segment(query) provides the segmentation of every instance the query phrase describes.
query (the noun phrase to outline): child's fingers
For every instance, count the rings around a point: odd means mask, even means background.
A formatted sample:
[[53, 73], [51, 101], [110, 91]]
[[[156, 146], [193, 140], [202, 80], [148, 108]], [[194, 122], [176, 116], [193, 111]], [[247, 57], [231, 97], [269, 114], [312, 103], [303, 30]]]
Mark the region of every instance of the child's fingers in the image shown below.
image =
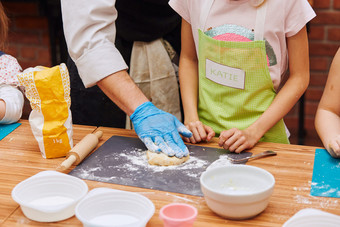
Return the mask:
[[340, 155], [340, 141], [336, 140], [332, 140], [334, 141], [331, 141], [329, 147], [333, 149], [332, 150], [337, 154]]
[[235, 153], [240, 153], [246, 149], [250, 148], [249, 147], [249, 144], [246, 142], [244, 143], [235, 150]]
[[215, 136], [215, 132], [214, 131], [210, 126], [204, 125], [204, 128], [205, 130], [208, 134], [206, 140], [209, 141]]
[[204, 125], [201, 123], [197, 128], [199, 133], [200, 139], [200, 141], [206, 141], [207, 139], [207, 135]]
[[[191, 139], [193, 136], [189, 138], [185, 137], [182, 136], [183, 141], [190, 143], [191, 141]], [[192, 130], [189, 125], [185, 125], [186, 128], [190, 131], [191, 131], [192, 135], [193, 134]]]
[[193, 134], [192, 138], [191, 136], [190, 138], [190, 142], [193, 143], [197, 143], [201, 141], [200, 133], [199, 132], [197, 128], [192, 128], [191, 130]]
[[197, 143], [203, 141], [201, 140], [205, 141], [207, 137], [207, 133], [206, 132], [203, 123], [199, 121], [194, 121], [196, 122], [191, 122], [186, 126], [192, 131], [193, 135], [190, 139], [191, 142], [193, 143]]
[[190, 142], [190, 139], [186, 137], [182, 137], [183, 140], [188, 143]]
[[184, 140], [184, 141], [192, 143], [196, 143], [195, 139], [194, 136], [195, 138], [195, 133], [197, 133], [195, 127], [192, 127], [194, 126], [190, 123], [185, 125], [187, 129], [191, 131], [192, 135], [191, 137]]
[[196, 143], [197, 142], [196, 138], [198, 137], [198, 133], [196, 128], [192, 127], [191, 126], [191, 131], [193, 134], [192, 138], [191, 136], [190, 139], [191, 144], [192, 143]]
[[235, 151], [235, 153], [240, 153], [242, 150], [238, 148], [247, 142], [245, 137], [243, 135], [239, 135], [241, 136], [237, 137], [237, 139], [229, 148], [230, 151]]
[[224, 131], [221, 132], [219, 138], [219, 146], [222, 147], [229, 138], [234, 134], [235, 130], [234, 128], [232, 129], [231, 129]]
[[231, 151], [235, 151], [233, 150], [235, 149], [231, 148], [234, 143], [236, 143], [236, 142], [239, 138], [241, 134], [239, 130], [232, 130], [233, 134], [226, 140], [225, 141], [222, 148], [227, 149]]
[[340, 136], [339, 134], [336, 138], [336, 148], [335, 152], [339, 155], [340, 155]]

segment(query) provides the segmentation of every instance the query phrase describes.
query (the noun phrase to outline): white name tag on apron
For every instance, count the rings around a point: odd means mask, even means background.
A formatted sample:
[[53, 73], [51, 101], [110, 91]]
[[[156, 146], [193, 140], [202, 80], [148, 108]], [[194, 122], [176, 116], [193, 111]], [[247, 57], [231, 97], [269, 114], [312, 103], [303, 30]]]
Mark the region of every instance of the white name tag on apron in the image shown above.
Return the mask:
[[219, 64], [208, 59], [206, 59], [206, 78], [210, 79], [216, 83], [226, 86], [235, 88], [240, 89], [244, 89], [245, 79], [245, 71], [244, 71], [240, 69], [230, 67], [225, 65]]

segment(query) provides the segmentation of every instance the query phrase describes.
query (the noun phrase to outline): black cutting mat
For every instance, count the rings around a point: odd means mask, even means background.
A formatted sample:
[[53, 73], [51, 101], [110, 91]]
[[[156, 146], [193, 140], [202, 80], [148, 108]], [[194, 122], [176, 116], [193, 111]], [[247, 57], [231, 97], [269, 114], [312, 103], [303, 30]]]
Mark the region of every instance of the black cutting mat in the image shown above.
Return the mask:
[[165, 167], [161, 166], [152, 166], [147, 163], [146, 154], [146, 146], [137, 138], [113, 136], [108, 140], [92, 154], [72, 170], [69, 174], [83, 179], [98, 181], [117, 184], [179, 193], [199, 196], [203, 196], [200, 187], [200, 176], [211, 163], [218, 159], [222, 155], [226, 155], [232, 158], [238, 159], [250, 156], [253, 153], [247, 152], [239, 154], [231, 153], [227, 150], [193, 145], [188, 145], [190, 153], [190, 159], [182, 165]]

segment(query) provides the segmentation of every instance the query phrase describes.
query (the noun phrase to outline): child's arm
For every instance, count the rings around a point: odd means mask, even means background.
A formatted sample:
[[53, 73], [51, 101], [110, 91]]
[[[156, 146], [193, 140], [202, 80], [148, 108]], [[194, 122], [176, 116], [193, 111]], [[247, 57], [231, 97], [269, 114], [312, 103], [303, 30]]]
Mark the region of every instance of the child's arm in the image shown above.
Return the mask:
[[309, 61], [308, 42], [306, 28], [304, 27], [294, 36], [287, 38], [289, 61], [289, 65], [290, 75], [287, 81], [275, 98], [269, 107], [254, 123], [244, 130], [232, 129], [222, 132], [220, 136], [219, 145], [225, 148], [238, 153], [246, 149], [252, 148], [268, 130], [276, 124], [279, 120], [283, 118], [296, 103], [305, 91], [309, 83]]
[[318, 133], [323, 143], [324, 147], [328, 150], [332, 149], [336, 154], [340, 155], [340, 98], [339, 100], [340, 94], [340, 48], [339, 48], [333, 60], [329, 73], [325, 89], [318, 107], [315, 120], [315, 126]]
[[188, 22], [183, 19], [182, 21], [181, 42], [181, 50], [179, 66], [179, 76], [181, 95], [183, 105], [184, 113], [184, 123], [189, 130], [194, 134], [190, 139], [184, 138], [184, 141], [194, 143], [207, 140], [209, 141], [213, 136], [214, 138], [215, 133], [210, 127], [202, 124], [199, 120], [197, 111], [198, 103], [198, 62], [191, 26]]
[[1, 85], [0, 88], [0, 110], [3, 114], [2, 116], [0, 113], [0, 124], [8, 124], [13, 123], [17, 121], [21, 118], [23, 106], [24, 104], [24, 97], [21, 91], [16, 87], [9, 85]]
[[6, 111], [6, 104], [4, 100], [0, 99], [0, 121], [4, 118]]

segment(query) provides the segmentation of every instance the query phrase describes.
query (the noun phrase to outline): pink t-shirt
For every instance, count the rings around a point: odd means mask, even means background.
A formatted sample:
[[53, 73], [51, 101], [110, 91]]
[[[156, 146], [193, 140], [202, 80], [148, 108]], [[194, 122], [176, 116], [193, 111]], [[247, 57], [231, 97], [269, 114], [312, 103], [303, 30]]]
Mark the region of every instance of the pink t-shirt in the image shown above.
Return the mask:
[[[316, 15], [307, 0], [266, 0], [267, 8], [264, 31], [264, 38], [268, 44], [267, 53], [268, 61], [271, 61], [269, 68], [270, 73], [275, 89], [278, 89], [283, 75], [287, 68], [287, 53], [286, 38], [293, 36], [299, 32], [306, 24], [309, 21]], [[234, 33], [231, 37], [238, 37], [238, 41], [248, 41], [249, 33], [253, 33], [256, 19], [256, 8], [250, 5], [248, 0], [215, 0], [210, 10], [209, 15], [205, 22], [204, 33], [210, 28], [214, 28], [226, 25], [228, 33]], [[185, 20], [191, 24], [194, 39], [197, 53], [198, 53], [198, 29], [202, 29], [200, 23], [202, 7], [207, 0], [170, 0], [168, 4]]]

